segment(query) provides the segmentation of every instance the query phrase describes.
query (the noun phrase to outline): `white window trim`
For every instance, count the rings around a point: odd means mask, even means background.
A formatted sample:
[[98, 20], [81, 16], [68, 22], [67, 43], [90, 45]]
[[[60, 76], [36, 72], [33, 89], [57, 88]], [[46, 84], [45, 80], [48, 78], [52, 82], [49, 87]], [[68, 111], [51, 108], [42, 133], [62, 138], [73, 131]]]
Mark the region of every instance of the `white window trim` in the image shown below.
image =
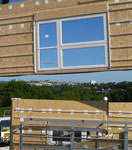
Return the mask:
[[[100, 65], [88, 65], [84, 66], [86, 65], [82, 66], [75, 66], [63, 67], [63, 69], [73, 69], [73, 68], [77, 69], [80, 68], [78, 69], [85, 68], [102, 68], [107, 66], [108, 65], [107, 56], [106, 50], [107, 48], [107, 44], [103, 45], [104, 44], [99, 44], [95, 45], [85, 45], [81, 46], [80, 44], [80, 46], [72, 47], [73, 48], [69, 47], [64, 47], [63, 49], [69, 49], [82, 48], [95, 47], [102, 47], [100, 46], [104, 47], [105, 51], [104, 49], [105, 55], [104, 53], [105, 59], [105, 66], [104, 64]], [[63, 57], [63, 53], [61, 56]], [[62, 60], [62, 64], [63, 66], [63, 62]], [[62, 53], [63, 51], [61, 48]]]
[[[36, 22], [37, 28], [37, 51], [36, 49], [37, 53], [36, 52], [37, 56], [37, 67], [36, 65], [37, 71], [55, 70], [75, 69], [88, 68], [107, 68], [108, 66], [108, 61], [109, 63], [108, 56], [108, 39], [107, 22], [107, 18], [106, 13], [100, 13], [102, 14], [97, 14], [84, 16], [74, 17], [59, 19], [50, 20], [46, 21], [40, 21]], [[91, 18], [95, 18], [97, 17], [103, 17], [104, 31], [104, 40], [96, 41], [83, 42], [73, 43], [63, 44], [62, 41], [62, 22], [65, 21], [75, 20]], [[72, 49], [79, 48], [94, 47], [98, 47], [100, 46], [104, 46], [104, 50], [105, 54], [104, 53], [105, 60], [105, 64], [101, 65], [92, 65], [78, 66], [74, 66], [64, 67], [63, 64], [63, 49]], [[56, 23], [56, 27], [57, 41], [57, 46], [50, 47], [46, 47], [40, 48], [40, 44], [39, 27], [40, 24], [45, 24], [47, 23]], [[57, 49], [57, 65], [59, 66], [52, 68], [40, 68], [40, 50], [44, 49], [43, 50]]]

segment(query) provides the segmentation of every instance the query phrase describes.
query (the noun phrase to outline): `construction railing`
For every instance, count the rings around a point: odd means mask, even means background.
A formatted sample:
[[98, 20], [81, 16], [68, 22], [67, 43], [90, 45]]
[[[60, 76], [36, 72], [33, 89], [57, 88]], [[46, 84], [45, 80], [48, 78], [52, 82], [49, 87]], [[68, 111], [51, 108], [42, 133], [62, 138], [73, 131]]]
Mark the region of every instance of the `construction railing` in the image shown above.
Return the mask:
[[[130, 144], [132, 145], [132, 139], [128, 139], [128, 133], [132, 134], [131, 133], [131, 130], [132, 122], [115, 121], [111, 121], [89, 120], [80, 120], [58, 119], [52, 119], [32, 118], [20, 118], [20, 130], [19, 134], [20, 138], [19, 150], [23, 150], [29, 148], [35, 150], [41, 149], [46, 150], [60, 150], [58, 149], [65, 150], [113, 150], [128, 150], [128, 148], [132, 148]], [[34, 134], [35, 129], [36, 130], [41, 130], [43, 134]], [[27, 139], [31, 139], [30, 143]], [[110, 132], [111, 129], [111, 134]]]

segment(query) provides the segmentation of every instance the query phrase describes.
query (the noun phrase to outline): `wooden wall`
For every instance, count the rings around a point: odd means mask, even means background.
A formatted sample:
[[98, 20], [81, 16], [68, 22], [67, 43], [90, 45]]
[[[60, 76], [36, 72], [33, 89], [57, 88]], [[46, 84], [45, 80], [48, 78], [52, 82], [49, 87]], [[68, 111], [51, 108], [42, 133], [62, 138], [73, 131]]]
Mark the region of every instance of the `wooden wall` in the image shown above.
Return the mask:
[[[108, 106], [106, 102], [100, 102], [92, 101], [94, 102], [84, 101], [80, 101], [54, 100], [40, 100], [18, 99], [12, 99], [12, 116], [11, 125], [12, 123], [11, 132], [11, 150], [18, 150], [19, 144], [19, 132], [20, 118], [32, 118], [63, 119], [83, 120], [87, 120], [114, 121], [124, 121], [124, 122], [128, 121], [132, 122], [132, 103], [112, 103], [110, 102]], [[36, 135], [41, 136], [46, 134], [42, 131], [47, 124], [54, 125], [72, 125], [65, 122], [56, 123], [46, 122], [24, 121], [23, 135]], [[103, 135], [103, 138], [114, 139], [120, 139], [120, 137], [124, 131], [124, 125], [120, 124], [104, 124], [101, 128], [108, 132], [106, 138], [105, 136], [106, 134]], [[23, 143], [26, 144], [37, 145], [41, 145], [45, 144], [45, 139], [43, 138], [32, 138], [24, 137], [23, 139]], [[130, 141], [132, 138], [132, 125], [128, 125], [128, 137]], [[93, 124], [92, 127], [96, 127], [100, 124]], [[97, 134], [92, 132], [89, 134]], [[85, 124], [85, 126], [90, 126], [87, 124]], [[108, 109], [108, 116], [107, 113], [107, 107]], [[79, 126], [83, 126], [80, 123]], [[32, 131], [28, 131], [31, 130], [32, 128]]]
[[[85, 120], [89, 119], [94, 120], [106, 120], [106, 105], [108, 105], [104, 102], [99, 103], [97, 102], [80, 102], [76, 101], [56, 100], [38, 100], [20, 99], [12, 99], [12, 111], [11, 126], [12, 124], [11, 131], [11, 150], [18, 150], [19, 144], [19, 132], [20, 118], [34, 118], [61, 119], [76, 119]], [[42, 131], [42, 130], [48, 122], [40, 122], [29, 121], [23, 123], [28, 123], [29, 126], [24, 125], [23, 135], [36, 135], [40, 136], [45, 135]], [[24, 137], [23, 140], [23, 144], [27, 143], [33, 145], [33, 144], [40, 145], [44, 144], [44, 138], [34, 138]], [[65, 125], [68, 123], [62, 123], [61, 121], [61, 125]], [[29, 132], [29, 128], [33, 129], [31, 130], [33, 131]], [[50, 123], [49, 121], [48, 124]]]
[[[2, 5], [0, 5], [0, 76], [28, 75], [29, 74], [50, 74], [67, 73], [90, 72], [100, 71], [117, 70], [132, 70], [132, 9], [132, 1], [126, 0], [67, 0], [63, 0], [59, 2], [58, 0], [30, 0], [28, 1], [20, 2]], [[108, 21], [109, 43], [109, 66], [105, 68], [78, 69], [62, 70], [41, 71], [37, 71], [36, 66], [36, 44], [35, 46], [36, 37], [34, 31], [34, 24], [36, 21], [43, 20], [58, 18], [63, 17], [77, 16], [89, 14], [94, 14], [97, 13], [108, 13]]]

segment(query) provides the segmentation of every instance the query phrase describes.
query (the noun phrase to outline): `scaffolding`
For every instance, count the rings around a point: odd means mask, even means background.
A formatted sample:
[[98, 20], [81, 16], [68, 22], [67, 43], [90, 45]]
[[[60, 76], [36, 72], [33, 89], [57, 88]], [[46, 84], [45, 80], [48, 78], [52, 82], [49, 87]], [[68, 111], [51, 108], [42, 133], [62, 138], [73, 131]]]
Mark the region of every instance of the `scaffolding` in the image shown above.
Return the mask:
[[[20, 139], [19, 150], [29, 149], [28, 148], [35, 150], [41, 149], [46, 150], [60, 150], [58, 149], [65, 150], [111, 150], [109, 149], [118, 150], [116, 149], [128, 150], [130, 144], [132, 144], [132, 140], [128, 140], [128, 132], [130, 129], [130, 125], [132, 125], [132, 122], [116, 121], [110, 121], [90, 120], [79, 120], [59, 119], [52, 119], [32, 118], [20, 118], [20, 132], [19, 137]], [[117, 127], [121, 127], [124, 129], [123, 134], [123, 138], [117, 139], [111, 138], [107, 138], [108, 136], [107, 130], [108, 126], [108, 124], [115, 125], [113, 124], [120, 125]], [[25, 127], [31, 127], [31, 126], [35, 128], [39, 127], [39, 129], [41, 129], [45, 130], [45, 134], [43, 135], [34, 135], [24, 134], [23, 130], [24, 130]], [[39, 145], [32, 145], [24, 143], [24, 138], [30, 138], [42, 138], [44, 142], [43, 144]], [[105, 134], [105, 138], [99, 137], [101, 136], [91, 137], [89, 136], [85, 134], [83, 134], [87, 132], [91, 132], [92, 131], [93, 132]], [[80, 137], [75, 135], [78, 131], [79, 132], [83, 133], [81, 136]], [[47, 124], [43, 125], [40, 125], [39, 122], [44, 122]], [[103, 146], [103, 143], [110, 143], [106, 145], [108, 146]], [[54, 134], [53, 133], [54, 130], [54, 133], [61, 133], [60, 135]], [[95, 147], [91, 147], [91, 142], [94, 146]], [[52, 135], [51, 133], [52, 130]]]

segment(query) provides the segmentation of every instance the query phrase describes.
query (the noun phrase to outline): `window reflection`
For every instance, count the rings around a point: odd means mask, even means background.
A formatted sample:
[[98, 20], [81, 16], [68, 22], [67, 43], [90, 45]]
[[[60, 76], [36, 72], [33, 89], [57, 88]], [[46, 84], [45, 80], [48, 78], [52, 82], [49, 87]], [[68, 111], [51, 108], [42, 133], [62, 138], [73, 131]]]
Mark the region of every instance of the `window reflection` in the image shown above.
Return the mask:
[[54, 22], [52, 23], [40, 24], [39, 26], [40, 40], [40, 48], [47, 47], [52, 47], [57, 45], [57, 41], [56, 30], [56, 23]]
[[57, 49], [50, 49], [46, 50], [40, 50], [40, 68], [53, 68], [57, 67]]
[[104, 40], [104, 30], [103, 17], [96, 17], [94, 18], [79, 19], [75, 20], [65, 21], [62, 22], [62, 38], [63, 44], [70, 43], [86, 42], [93, 41]]
[[76, 66], [80, 66], [95, 65], [104, 65], [105, 63], [105, 59], [104, 48], [103, 46], [101, 47], [93, 47], [81, 48], [71, 49], [67, 49], [63, 50], [63, 66], [65, 67]]

